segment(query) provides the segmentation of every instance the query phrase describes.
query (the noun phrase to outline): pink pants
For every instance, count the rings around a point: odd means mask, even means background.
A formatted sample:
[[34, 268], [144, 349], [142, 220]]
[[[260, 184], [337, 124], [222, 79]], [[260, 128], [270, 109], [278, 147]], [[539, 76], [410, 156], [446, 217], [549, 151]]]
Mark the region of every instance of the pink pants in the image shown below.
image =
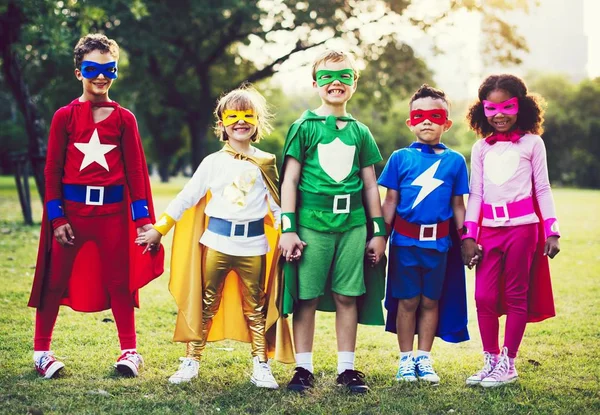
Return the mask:
[[52, 242], [52, 256], [41, 302], [41, 306], [37, 308], [34, 341], [34, 351], [49, 351], [53, 331], [58, 314], [61, 300], [68, 287], [71, 268], [80, 249], [84, 243], [95, 243], [104, 257], [101, 264], [104, 285], [110, 294], [110, 304], [117, 328], [121, 349], [136, 349], [136, 338], [133, 300], [129, 288], [129, 282], [127, 250], [123, 249], [124, 242], [127, 235], [127, 215], [108, 215], [100, 217], [89, 217], [71, 216], [69, 220], [75, 235], [74, 246], [63, 247], [54, 238]]
[[537, 243], [537, 223], [519, 226], [494, 228], [490, 227], [482, 227], [479, 242], [483, 247], [484, 254], [483, 259], [476, 269], [475, 297], [478, 321], [484, 351], [494, 354], [499, 354], [499, 333], [500, 301], [503, 297], [506, 316], [504, 346], [508, 348], [508, 356], [515, 358], [526, 327], [528, 308], [528, 295], [530, 271]]

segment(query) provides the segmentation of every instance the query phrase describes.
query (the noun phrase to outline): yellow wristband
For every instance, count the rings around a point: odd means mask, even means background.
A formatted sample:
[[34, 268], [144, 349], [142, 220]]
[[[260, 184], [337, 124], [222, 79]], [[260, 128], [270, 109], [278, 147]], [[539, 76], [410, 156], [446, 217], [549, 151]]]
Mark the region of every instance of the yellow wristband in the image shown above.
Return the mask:
[[176, 221], [166, 213], [163, 213], [156, 223], [152, 227], [157, 230], [163, 236], [167, 234], [171, 228], [175, 225]]

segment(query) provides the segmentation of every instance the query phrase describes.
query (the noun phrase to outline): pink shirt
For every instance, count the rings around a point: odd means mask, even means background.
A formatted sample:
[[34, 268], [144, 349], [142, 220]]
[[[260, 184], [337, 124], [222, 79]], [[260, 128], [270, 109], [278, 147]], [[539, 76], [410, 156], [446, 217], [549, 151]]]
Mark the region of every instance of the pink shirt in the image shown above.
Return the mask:
[[[471, 158], [471, 169], [470, 192], [466, 214], [466, 221], [478, 223], [482, 203], [490, 204], [497, 203], [510, 203], [531, 197], [535, 193], [543, 219], [556, 218], [555, 208], [548, 175], [545, 144], [539, 135], [526, 134], [515, 143], [508, 141], [500, 141], [490, 146], [484, 139], [478, 140], [473, 146]], [[483, 218], [482, 226], [496, 227], [503, 226], [513, 226], [540, 222], [537, 215], [533, 213], [498, 222], [491, 219]]]

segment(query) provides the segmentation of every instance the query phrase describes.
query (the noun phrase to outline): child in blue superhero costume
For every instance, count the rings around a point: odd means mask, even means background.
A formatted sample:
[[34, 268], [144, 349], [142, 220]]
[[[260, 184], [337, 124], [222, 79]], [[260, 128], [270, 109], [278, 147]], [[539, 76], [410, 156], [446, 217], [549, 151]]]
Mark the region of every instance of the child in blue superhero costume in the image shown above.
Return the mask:
[[[387, 227], [393, 228], [390, 239], [388, 277], [385, 304], [388, 311], [386, 330], [397, 333], [400, 352], [399, 368], [396, 377], [396, 381], [415, 381], [419, 379], [434, 383], [440, 382], [432, 366], [430, 352], [436, 335], [447, 341], [456, 342], [468, 340], [466, 309], [465, 276], [460, 256], [460, 241], [457, 230], [462, 228], [465, 216], [464, 194], [469, 192], [467, 167], [463, 156], [440, 143], [442, 134], [451, 127], [452, 122], [448, 117], [448, 103], [443, 91], [424, 85], [410, 99], [410, 118], [405, 123], [416, 136], [416, 141], [407, 148], [399, 149], [392, 154], [377, 182], [388, 189], [382, 208]], [[414, 334], [418, 333], [418, 351], [413, 357]]]

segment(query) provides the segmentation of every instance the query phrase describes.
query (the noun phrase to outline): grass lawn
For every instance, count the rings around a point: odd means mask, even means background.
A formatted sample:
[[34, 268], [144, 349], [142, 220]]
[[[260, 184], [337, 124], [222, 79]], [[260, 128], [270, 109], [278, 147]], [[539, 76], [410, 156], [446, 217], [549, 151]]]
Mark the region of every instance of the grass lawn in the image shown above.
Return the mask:
[[[15, 414], [105, 414], [209, 414], [242, 413], [369, 414], [382, 413], [439, 414], [443, 413], [484, 414], [526, 413], [535, 414], [600, 413], [600, 284], [600, 223], [595, 219], [600, 205], [600, 191], [557, 189], [555, 195], [562, 233], [560, 254], [551, 262], [557, 317], [528, 327], [517, 363], [520, 376], [519, 383], [493, 390], [465, 387], [465, 379], [481, 366], [481, 350], [473, 299], [473, 272], [468, 272], [471, 341], [456, 346], [437, 341], [434, 346], [435, 366], [442, 380], [438, 387], [419, 384], [400, 385], [393, 381], [399, 354], [395, 336], [378, 327], [359, 327], [356, 367], [365, 372], [372, 393], [352, 397], [335, 386], [336, 356], [334, 321], [332, 314], [318, 314], [315, 347], [316, 388], [302, 397], [284, 389], [294, 369], [291, 365], [273, 364], [274, 375], [283, 388], [276, 391], [258, 390], [249, 383], [251, 364], [248, 344], [229, 341], [209, 344], [197, 380], [185, 385], [170, 385], [166, 380], [176, 369], [185, 347], [171, 342], [176, 313], [175, 304], [167, 289], [168, 271], [141, 291], [141, 309], [136, 313], [139, 350], [145, 358], [146, 368], [138, 379], [125, 379], [115, 376], [112, 365], [120, 353], [111, 311], [89, 314], [76, 313], [65, 307], [61, 309], [55, 331], [53, 350], [66, 366], [62, 377], [49, 381], [41, 379], [33, 369], [32, 350], [34, 311], [26, 306], [33, 276], [40, 226], [24, 227], [13, 179], [0, 176], [0, 413]], [[162, 211], [184, 183], [181, 179], [171, 184], [156, 184], [153, 188], [158, 212]], [[33, 188], [34, 218], [41, 219], [41, 203]], [[171, 240], [169, 235], [164, 241], [169, 252]]]

